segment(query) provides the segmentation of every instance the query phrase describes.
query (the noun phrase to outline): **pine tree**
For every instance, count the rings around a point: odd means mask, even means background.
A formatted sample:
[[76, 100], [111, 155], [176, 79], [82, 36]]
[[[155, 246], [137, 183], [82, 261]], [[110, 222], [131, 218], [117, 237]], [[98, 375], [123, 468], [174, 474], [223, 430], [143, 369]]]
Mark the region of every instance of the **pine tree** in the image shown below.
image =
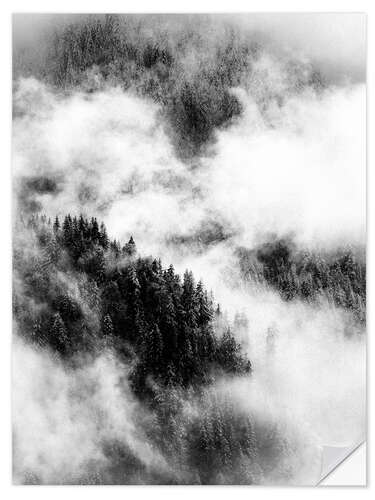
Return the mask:
[[136, 253], [136, 246], [133, 237], [131, 236], [128, 242], [123, 248], [123, 252], [127, 255], [131, 257], [135, 255]]
[[66, 328], [64, 323], [59, 313], [55, 313], [52, 319], [51, 332], [51, 344], [54, 349], [61, 354], [67, 354], [69, 349], [69, 340]]
[[192, 273], [186, 270], [184, 274], [183, 285], [183, 289], [181, 299], [182, 306], [184, 310], [185, 316], [185, 320], [188, 325], [193, 328], [195, 327], [197, 323], [198, 307], [196, 299], [194, 278]]
[[57, 234], [55, 231], [55, 234], [46, 245], [45, 252], [48, 265], [55, 264], [55, 266], [58, 262], [61, 254], [61, 249], [59, 244], [56, 238], [57, 238]]
[[150, 368], [151, 373], [157, 376], [162, 372], [163, 366], [163, 342], [161, 334], [158, 325], [155, 324], [146, 336], [144, 340], [145, 343], [144, 347], [147, 364]]
[[102, 334], [104, 346], [104, 348], [112, 350], [114, 346], [114, 329], [112, 320], [110, 315], [106, 314], [102, 320]]
[[42, 322], [38, 318], [34, 323], [32, 328], [31, 337], [32, 341], [41, 347], [45, 347], [46, 343], [46, 341], [43, 334]]
[[106, 229], [104, 223], [101, 223], [100, 227], [99, 236], [99, 242], [101, 246], [105, 249], [107, 249], [109, 245], [109, 240]]
[[195, 293], [196, 301], [197, 315], [197, 319], [198, 325], [203, 326], [207, 325], [213, 318], [213, 306], [208, 297], [207, 293], [204, 289], [201, 281], [199, 281], [197, 285]]
[[90, 235], [91, 239], [95, 242], [99, 242], [100, 241], [100, 237], [99, 226], [96, 218], [92, 218], [91, 221], [89, 228], [90, 226]]
[[104, 316], [102, 326], [102, 332], [104, 337], [112, 337], [114, 332], [113, 325], [113, 323], [110, 315], [108, 314]]
[[121, 250], [121, 248], [119, 244], [116, 240], [114, 240], [110, 242], [110, 249], [113, 253], [116, 258], [119, 257]]
[[87, 220], [85, 220], [82, 214], [81, 214], [78, 220], [78, 228], [81, 235], [82, 235], [84, 239], [88, 238], [89, 234], [88, 224]]
[[70, 249], [72, 244], [73, 239], [72, 236], [72, 220], [70, 214], [69, 214], [64, 218], [63, 227], [62, 225], [63, 237], [63, 242], [64, 246]]
[[60, 229], [60, 223], [57, 215], [56, 217], [53, 225], [53, 229], [55, 233], [59, 233], [58, 232]]

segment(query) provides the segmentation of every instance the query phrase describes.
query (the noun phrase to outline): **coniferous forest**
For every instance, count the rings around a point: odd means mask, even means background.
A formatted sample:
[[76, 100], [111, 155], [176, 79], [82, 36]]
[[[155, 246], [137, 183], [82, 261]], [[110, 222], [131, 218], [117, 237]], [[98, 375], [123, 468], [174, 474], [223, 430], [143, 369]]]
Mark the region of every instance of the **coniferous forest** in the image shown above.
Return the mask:
[[16, 484], [236, 484], [257, 485], [316, 484], [323, 474], [323, 446], [350, 446], [364, 438], [365, 419], [366, 263], [362, 130], [360, 122], [364, 84], [348, 61], [340, 67], [334, 49], [330, 63], [308, 52], [319, 40], [294, 41], [284, 48], [285, 33], [274, 15], [275, 30], [255, 17], [194, 15], [69, 15], [15, 15], [13, 31], [13, 477]]
[[[229, 473], [232, 481], [252, 481], [252, 474], [261, 474], [259, 465], [253, 470], [252, 466], [257, 449], [253, 426], [249, 417], [235, 415], [235, 409], [226, 401], [223, 408], [219, 407], [215, 396], [205, 396], [205, 392], [213, 382], [223, 376], [251, 374], [251, 363], [234, 336], [213, 298], [187, 269], [182, 279], [171, 266], [164, 269], [160, 260], [139, 257], [133, 237], [124, 245], [109, 238], [105, 226], [94, 218], [65, 216], [61, 222], [57, 216], [53, 221], [45, 216], [36, 216], [18, 223], [33, 241], [37, 252], [32, 256], [20, 246], [14, 254], [14, 274], [23, 284], [22, 296], [14, 295], [14, 314], [23, 336], [38, 349], [48, 349], [54, 357], [61, 359], [69, 366], [75, 367], [83, 356], [94, 358], [104, 349], [131, 366], [129, 380], [134, 395], [144, 401], [157, 420], [157, 427], [151, 430], [152, 441], [159, 441], [168, 454], [182, 460], [181, 449], [186, 453], [186, 468], [191, 463], [195, 483], [213, 483], [222, 467]], [[135, 474], [142, 474], [142, 468], [131, 455], [131, 450], [123, 449], [120, 442], [106, 445], [109, 454], [119, 454], [116, 475], [106, 470], [97, 480], [103, 482], [109, 473], [112, 481], [126, 482], [129, 463]], [[205, 414], [203, 421], [185, 423], [180, 413], [184, 395], [186, 390], [189, 397], [204, 398]], [[64, 284], [59, 284], [59, 274], [77, 283], [77, 296], [67, 294]], [[152, 480], [175, 483], [178, 476], [158, 475]], [[249, 470], [236, 470], [242, 457], [249, 466]], [[36, 313], [30, 303], [44, 304]]]
[[[94, 218], [89, 220], [68, 215], [60, 222], [57, 216], [53, 223], [44, 216], [30, 218], [26, 224], [41, 251], [30, 260], [21, 250], [14, 255], [15, 271], [21, 270], [20, 278], [25, 285], [23, 299], [26, 303], [18, 302], [16, 295], [14, 303], [16, 317], [22, 321], [21, 328], [27, 339], [51, 350], [57, 355], [73, 361], [75, 355], [85, 353], [93, 355], [105, 346], [111, 347], [127, 360], [137, 359], [131, 378], [135, 394], [146, 396], [151, 388], [147, 382], [149, 377], [162, 386], [174, 385], [186, 387], [208, 384], [215, 373], [246, 374], [251, 373], [251, 363], [243, 353], [221, 313], [219, 304], [215, 305], [213, 297], [205, 289], [201, 281], [195, 283], [194, 276], [187, 270], [182, 278], [174, 272], [173, 264], [164, 269], [160, 260], [139, 257], [132, 236], [124, 246], [108, 237], [105, 226]], [[58, 273], [77, 275], [80, 297], [87, 297], [87, 306], [93, 315], [88, 322], [79, 302], [58, 287]], [[46, 305], [36, 317], [27, 308], [27, 301], [32, 299]], [[221, 336], [214, 335], [215, 326], [220, 324]]]

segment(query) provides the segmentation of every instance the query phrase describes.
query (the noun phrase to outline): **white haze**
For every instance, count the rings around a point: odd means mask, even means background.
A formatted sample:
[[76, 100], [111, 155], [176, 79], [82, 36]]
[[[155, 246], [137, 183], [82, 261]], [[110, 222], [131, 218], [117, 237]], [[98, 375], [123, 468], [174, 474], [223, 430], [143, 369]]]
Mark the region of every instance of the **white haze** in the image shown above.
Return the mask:
[[77, 482], [94, 466], [104, 467], [110, 463], [110, 459], [103, 453], [103, 443], [116, 440], [126, 445], [140, 462], [150, 471], [154, 469], [168, 471], [169, 467], [162, 456], [147, 442], [137, 423], [141, 411], [127, 384], [123, 366], [119, 367], [113, 356], [107, 354], [75, 371], [69, 370], [47, 352], [38, 351], [26, 345], [16, 337], [13, 346], [13, 403], [12, 408], [14, 437], [15, 435], [14, 479], [16, 483], [25, 479], [27, 473], [37, 475], [42, 483], [52, 483]]
[[67, 206], [70, 211], [102, 214], [112, 235], [120, 238], [132, 232], [143, 250], [161, 253], [165, 238], [171, 235], [186, 235], [195, 230], [209, 215], [227, 221], [238, 233], [238, 243], [252, 245], [258, 232], [296, 233], [300, 244], [323, 246], [345, 242], [362, 245], [365, 240], [365, 87], [361, 85], [327, 90], [320, 97], [307, 93], [289, 98], [285, 106], [270, 108], [265, 118], [261, 116], [251, 98], [236, 90], [245, 108], [244, 116], [227, 130], [217, 133], [217, 141], [210, 156], [202, 159], [202, 168], [189, 169], [175, 158], [171, 144], [161, 126], [161, 116], [157, 106], [116, 89], [111, 89], [88, 97], [83, 94], [57, 98], [40, 83], [31, 79], [21, 81], [14, 100], [25, 115], [14, 120], [14, 154], [13, 167], [15, 176], [35, 174], [60, 178], [62, 191], [57, 195], [44, 195], [40, 200], [48, 213], [64, 213]]
[[313, 12], [305, 13], [299, 12], [297, 13], [253, 13], [249, 15], [233, 16], [237, 23], [250, 30], [256, 30], [272, 43], [273, 49], [277, 51], [281, 47], [294, 55], [298, 54], [314, 62], [315, 66], [323, 72], [325, 77], [332, 82], [340, 83], [344, 81], [361, 82], [365, 81], [366, 75], [366, 14], [349, 12], [323, 13]]
[[[319, 97], [307, 91], [289, 97], [281, 109], [271, 104], [265, 116], [260, 115], [251, 97], [243, 90], [233, 89], [243, 104], [244, 114], [225, 130], [219, 131], [207, 155], [189, 167], [178, 160], [163, 126], [161, 111], [155, 104], [113, 87], [89, 96], [77, 92], [69, 96], [57, 96], [43, 84], [33, 79], [20, 80], [14, 98], [19, 112], [14, 118], [13, 167], [16, 189], [24, 175], [42, 175], [57, 179], [59, 192], [37, 196], [47, 215], [82, 212], [105, 221], [110, 235], [125, 241], [132, 233], [141, 254], [160, 256], [165, 267], [172, 262], [179, 272], [191, 268], [197, 279], [201, 278], [231, 316], [237, 311], [245, 311], [250, 321], [245, 343], [254, 366], [253, 381], [236, 382], [231, 389], [245, 406], [262, 408], [266, 406], [296, 426], [303, 426], [306, 438], [316, 445], [348, 445], [362, 438], [365, 427], [365, 344], [362, 336], [346, 337], [352, 327], [347, 314], [326, 304], [312, 306], [298, 302], [284, 303], [276, 293], [241, 286], [232, 250], [239, 244], [252, 248], [265, 233], [295, 234], [297, 243], [303, 247], [333, 248], [346, 243], [361, 245], [365, 244], [365, 88], [363, 84], [327, 88]], [[66, 395], [72, 381], [44, 355], [28, 353], [17, 342], [14, 351], [14, 417], [18, 448], [26, 468], [36, 466], [47, 482], [57, 471], [79, 467], [89, 456], [102, 460], [96, 445], [97, 432], [111, 432], [132, 442], [142, 460], [153, 460], [144, 445], [135, 438], [132, 426], [132, 400], [126, 401], [125, 407], [112, 397], [116, 382], [116, 368], [100, 359], [85, 376], [99, 384], [100, 397], [113, 403], [113, 410], [99, 431], [93, 424], [83, 430], [89, 420], [90, 397], [72, 406]], [[187, 237], [206, 225], [208, 219], [220, 222], [234, 235], [225, 242], [204, 248], [198, 253], [171, 243], [171, 237]], [[260, 69], [274, 85], [283, 85], [283, 76], [263, 59]], [[266, 354], [265, 335], [269, 326], [276, 330], [276, 349], [271, 356]], [[77, 441], [81, 443], [72, 463]], [[46, 373], [53, 373], [47, 384]], [[103, 381], [104, 372], [112, 375]]]
[[[364, 82], [366, 78], [366, 15], [362, 13], [320, 13], [316, 12], [302, 13], [253, 13], [235, 14], [217, 14], [209, 16], [216, 25], [214, 30], [222, 35], [220, 31], [220, 22], [228, 21], [251, 33], [256, 33], [258, 38], [271, 46], [273, 52], [288, 53], [313, 62], [316, 67], [324, 73], [325, 78], [334, 83], [355, 82]], [[13, 42], [16, 48], [30, 47], [35, 44], [42, 33], [56, 26], [71, 22], [72, 18], [83, 19], [84, 15], [27, 14], [19, 14], [14, 15], [13, 32]], [[154, 17], [155, 24], [161, 20], [166, 24], [168, 17], [171, 21], [169, 29], [176, 29], [176, 22], [181, 21], [185, 23], [190, 22], [193, 27], [199, 24], [207, 16], [201, 15], [188, 15], [159, 15]]]

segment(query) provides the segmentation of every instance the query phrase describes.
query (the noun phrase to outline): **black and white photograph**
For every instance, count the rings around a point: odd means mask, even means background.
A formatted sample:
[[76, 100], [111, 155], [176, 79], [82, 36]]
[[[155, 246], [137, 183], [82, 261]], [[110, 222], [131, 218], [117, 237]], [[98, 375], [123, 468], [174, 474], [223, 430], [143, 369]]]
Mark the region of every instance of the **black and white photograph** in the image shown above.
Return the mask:
[[14, 485], [207, 485], [316, 486], [338, 463], [338, 458], [366, 441], [366, 13], [250, 13], [221, 14], [19, 13], [12, 15], [12, 384], [12, 480]]

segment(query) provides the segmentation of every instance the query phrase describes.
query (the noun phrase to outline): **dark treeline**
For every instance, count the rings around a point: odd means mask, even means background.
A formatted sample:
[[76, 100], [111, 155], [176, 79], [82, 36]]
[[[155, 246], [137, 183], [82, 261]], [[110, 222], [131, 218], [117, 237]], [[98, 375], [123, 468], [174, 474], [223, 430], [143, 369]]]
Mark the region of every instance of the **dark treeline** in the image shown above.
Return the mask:
[[[116, 432], [101, 433], [94, 445], [100, 450], [72, 476], [58, 470], [56, 482], [94, 484], [237, 484], [288, 483], [299, 471], [297, 433], [286, 437], [282, 413], [255, 408], [256, 402], [230, 391], [235, 377], [251, 377], [253, 367], [238, 339], [247, 328], [247, 318], [239, 313], [231, 323], [201, 281], [197, 282], [190, 270], [179, 276], [171, 265], [165, 269], [159, 259], [139, 256], [132, 236], [125, 244], [110, 238], [104, 225], [95, 218], [68, 216], [51, 220], [44, 216], [36, 215], [17, 221], [14, 233], [14, 314], [17, 342], [19, 337], [35, 352], [48, 357], [68, 381], [81, 376], [83, 388], [65, 397], [70, 402], [97, 396], [87, 372], [98, 360], [119, 372], [118, 400], [129, 410], [129, 421], [117, 423]], [[260, 44], [257, 34], [245, 30], [233, 19], [207, 16], [63, 15], [42, 19], [34, 38], [14, 35], [13, 71], [15, 87], [18, 77], [32, 76], [44, 82], [56, 97], [80, 92], [89, 100], [91, 94], [115, 87], [158, 103], [160, 121], [180, 158], [195, 166], [197, 157], [213, 152], [206, 148], [213, 143], [216, 130], [232, 124], [243, 113], [238, 87], [253, 101], [267, 124], [276, 107], [282, 107], [287, 98], [307, 89], [319, 93], [325, 84], [310, 64], [290, 59], [280, 51], [276, 57]], [[325, 256], [297, 251], [288, 240], [276, 240], [253, 250], [237, 249], [240, 265], [244, 278], [276, 289], [284, 300], [318, 301], [321, 297], [352, 312], [356, 320], [364, 324], [366, 292], [365, 265], [351, 252]], [[169, 244], [198, 252], [235, 235], [230, 223], [219, 222], [215, 219], [201, 225], [195, 235], [171, 236]], [[30, 214], [44, 210], [33, 194], [51, 196], [61, 189], [60, 179], [34, 174], [19, 181], [18, 199], [23, 211]], [[83, 404], [89, 423], [106, 430], [106, 408]], [[275, 361], [275, 334], [270, 327], [265, 333], [266, 363]], [[21, 482], [39, 484], [44, 480], [34, 471], [22, 470]], [[48, 387], [43, 386], [38, 394], [43, 404]], [[43, 456], [35, 469], [48, 468]], [[277, 85], [273, 80], [273, 64], [277, 65]], [[122, 427], [133, 427], [130, 440]], [[155, 467], [150, 460], [156, 456], [161, 461]], [[263, 55], [273, 62], [262, 65]], [[30, 16], [29, 28], [36, 19]], [[136, 448], [142, 443], [142, 454]]]
[[356, 319], [361, 323], [366, 323], [366, 266], [364, 257], [359, 257], [351, 250], [338, 250], [333, 253], [320, 253], [297, 250], [292, 240], [276, 238], [252, 250], [242, 248], [237, 251], [242, 272], [246, 279], [260, 283], [269, 285], [278, 290], [283, 299], [289, 301], [296, 298], [311, 302], [323, 297], [335, 305], [351, 311]]
[[[35, 348], [59, 358], [68, 371], [90, 365], [91, 360], [104, 353], [110, 353], [118, 359], [139, 407], [137, 411], [137, 432], [142, 440], [159, 453], [165, 464], [157, 467], [146, 466], [139, 458], [134, 448], [122, 439], [102, 439], [100, 446], [106, 463], [93, 461], [75, 477], [59, 477], [60, 483], [101, 484], [262, 484], [263, 480], [286, 483], [293, 475], [292, 468], [284, 466], [286, 454], [292, 453], [275, 421], [261, 422], [235, 404], [235, 398], [215, 385], [224, 377], [251, 375], [251, 365], [232, 332], [240, 333], [247, 320], [240, 315], [230, 324], [201, 282], [195, 283], [192, 273], [186, 271], [182, 280], [172, 267], [163, 268], [159, 259], [138, 257], [133, 237], [124, 245], [109, 238], [105, 227], [94, 218], [70, 217], [52, 220], [37, 215], [18, 223], [14, 248], [14, 314], [18, 334]], [[297, 251], [289, 240], [276, 240], [252, 251], [238, 250], [245, 278], [275, 287], [285, 300], [300, 299], [311, 301], [322, 295], [354, 312], [358, 320], [364, 321], [365, 281], [364, 267], [351, 252], [325, 258]], [[35, 472], [25, 471], [24, 482], [40, 484], [41, 480]]]
[[[224, 327], [219, 305], [215, 309], [213, 300], [201, 282], [195, 283], [192, 272], [186, 271], [182, 280], [174, 271], [173, 266], [164, 270], [159, 259], [137, 257], [135, 242], [132, 237], [125, 246], [109, 239], [105, 227], [94, 218], [88, 220], [67, 215], [61, 223], [57, 217], [52, 223], [44, 217], [35, 216], [26, 223], [34, 231], [41, 251], [31, 258], [21, 250], [15, 251], [14, 268], [24, 285], [22, 298], [40, 304], [40, 311], [29, 310], [15, 298], [14, 306], [16, 318], [22, 321], [21, 333], [34, 342], [49, 347], [63, 357], [94, 350], [103, 343], [114, 348], [122, 355], [130, 357], [134, 354], [138, 362], [131, 377], [136, 393], [146, 391], [148, 377], [152, 376], [158, 383], [185, 386], [210, 382], [214, 370], [232, 374], [250, 373], [251, 364], [244, 356], [228, 325]], [[68, 292], [69, 284], [59, 282], [58, 273], [71, 274], [79, 285], [75, 294]], [[218, 337], [213, 330], [220, 323], [222, 332]], [[92, 312], [87, 314], [85, 307]]]
[[[122, 439], [105, 438], [99, 443], [106, 462], [94, 460], [75, 477], [61, 475], [60, 483], [105, 484], [258, 484], [265, 482], [287, 482], [294, 474], [290, 464], [285, 468], [285, 456], [293, 453], [276, 421], [261, 422], [235, 402], [235, 398], [220, 383], [224, 377], [251, 375], [252, 366], [233, 335], [246, 324], [246, 318], [238, 315], [232, 326], [201, 282], [195, 283], [192, 273], [186, 271], [182, 280], [172, 267], [164, 268], [158, 259], [139, 257], [132, 236], [124, 246], [108, 236], [105, 226], [96, 220], [69, 216], [53, 220], [37, 215], [17, 223], [14, 246], [14, 316], [19, 334], [37, 350], [52, 353], [70, 372], [88, 365], [98, 356], [108, 353], [119, 360], [125, 383], [130, 385], [134, 400], [140, 402], [136, 412], [138, 437], [162, 457], [164, 464], [157, 467], [146, 466], [129, 443]], [[288, 240], [278, 240], [261, 246], [252, 252], [239, 250], [242, 269], [248, 279], [277, 288], [285, 300], [300, 298], [310, 301], [323, 294], [336, 302], [339, 289], [351, 288], [354, 296], [365, 297], [364, 269], [352, 253], [339, 255], [333, 260], [298, 252]], [[35, 472], [26, 471], [23, 482], [39, 484], [41, 480]], [[341, 302], [341, 306], [352, 309], [354, 303]], [[129, 403], [124, 391], [124, 405]]]
[[[60, 478], [61, 482], [98, 483], [173, 483], [257, 483], [262, 481], [261, 443], [257, 441], [254, 425], [247, 414], [243, 414], [213, 388], [212, 383], [223, 377], [251, 374], [251, 365], [235, 338], [227, 321], [201, 282], [195, 283], [192, 272], [186, 271], [182, 280], [171, 266], [165, 270], [158, 259], [139, 257], [132, 237], [124, 246], [108, 237], [105, 226], [96, 220], [67, 215], [63, 220], [50, 220], [43, 216], [34, 216], [18, 223], [14, 248], [14, 314], [18, 334], [38, 350], [49, 352], [72, 371], [105, 352], [112, 353], [124, 367], [124, 377], [128, 379], [135, 398], [147, 407], [146, 418], [141, 410], [137, 430], [170, 464], [165, 471], [162, 467], [152, 471], [140, 462], [133, 449], [120, 440], [104, 440], [101, 444], [107, 466], [92, 464], [76, 478]], [[27, 472], [24, 482], [39, 483], [41, 478]]]
[[104, 88], [105, 84], [115, 85], [151, 98], [161, 105], [179, 154], [185, 157], [202, 153], [202, 148], [212, 139], [214, 130], [229, 123], [241, 113], [241, 103], [230, 89], [237, 87], [247, 88], [253, 84], [257, 86], [251, 93], [261, 112], [266, 110], [269, 102], [282, 105], [285, 95], [303, 90], [307, 86], [318, 91], [322, 86], [321, 76], [310, 66], [293, 61], [285, 61], [285, 89], [278, 93], [265, 82], [259, 90], [259, 78], [267, 78], [267, 74], [253, 77], [253, 66], [262, 53], [261, 45], [256, 41], [256, 35], [239, 29], [237, 25], [223, 18], [218, 22], [213, 22], [210, 16], [193, 16], [77, 15], [61, 20], [51, 29], [42, 30], [40, 46], [36, 43], [31, 47], [22, 47], [15, 51], [14, 64], [14, 76], [32, 75], [44, 80], [60, 89], [68, 90], [75, 88], [90, 92]]

